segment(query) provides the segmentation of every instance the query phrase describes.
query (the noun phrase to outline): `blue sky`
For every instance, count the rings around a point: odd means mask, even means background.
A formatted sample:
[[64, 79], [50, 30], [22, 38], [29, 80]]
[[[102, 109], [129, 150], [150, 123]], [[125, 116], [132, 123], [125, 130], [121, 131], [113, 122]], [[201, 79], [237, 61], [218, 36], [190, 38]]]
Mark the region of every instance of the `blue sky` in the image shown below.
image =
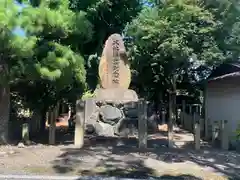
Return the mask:
[[[24, 36], [25, 34], [23, 30], [19, 27], [18, 27], [14, 29], [13, 32], [14, 33], [20, 36]], [[19, 12], [20, 11], [24, 8], [24, 5], [23, 4], [19, 4], [19, 3], [15, 1], [15, 2], [19, 8]]]
[[24, 36], [25, 34], [23, 30], [19, 27], [18, 27], [14, 29], [13, 32], [14, 33], [20, 36]]
[[[14, 29], [13, 32], [14, 33], [20, 36], [24, 36], [25, 34], [23, 30], [24, 29], [22, 29], [19, 27], [18, 27]], [[23, 4], [19, 4], [19, 3], [15, 1], [15, 2], [19, 8], [19, 12], [20, 11], [25, 7], [27, 6]], [[150, 5], [152, 4], [149, 4], [143, 1], [145, 5], [151, 6]]]

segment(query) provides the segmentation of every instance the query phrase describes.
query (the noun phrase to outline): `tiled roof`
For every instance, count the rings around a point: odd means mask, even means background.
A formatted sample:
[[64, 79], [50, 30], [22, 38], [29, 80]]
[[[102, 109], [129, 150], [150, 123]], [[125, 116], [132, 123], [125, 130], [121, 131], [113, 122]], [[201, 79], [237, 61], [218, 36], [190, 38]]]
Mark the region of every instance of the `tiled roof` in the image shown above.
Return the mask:
[[236, 62], [232, 63], [226, 63], [219, 66], [215, 69], [213, 70], [211, 74], [208, 78], [207, 80], [209, 81], [218, 80], [230, 77], [235, 77], [240, 76], [240, 62]]

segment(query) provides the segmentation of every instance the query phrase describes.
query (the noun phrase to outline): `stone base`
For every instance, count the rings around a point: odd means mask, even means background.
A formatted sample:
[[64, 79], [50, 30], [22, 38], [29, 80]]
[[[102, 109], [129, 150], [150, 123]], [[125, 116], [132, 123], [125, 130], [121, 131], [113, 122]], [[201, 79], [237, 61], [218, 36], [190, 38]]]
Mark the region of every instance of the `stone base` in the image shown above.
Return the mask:
[[98, 122], [98, 124], [97, 122], [95, 126], [95, 130], [97, 134], [97, 135], [102, 136], [109, 137], [113, 137], [114, 135], [114, 127], [106, 123]]
[[[125, 112], [119, 109], [123, 107], [130, 110], [132, 108], [135, 110], [133, 116], [137, 118], [137, 106], [138, 97], [135, 91], [127, 89], [118, 88], [114, 88], [110, 89], [95, 89], [95, 97], [90, 99], [86, 100], [86, 105], [85, 116], [86, 120], [85, 121], [86, 131], [88, 132], [92, 131], [91, 128], [86, 127], [92, 126], [96, 134], [102, 136], [111, 136], [118, 135], [122, 125], [122, 123], [125, 118]], [[130, 112], [126, 113], [127, 114]]]
[[128, 89], [113, 88], [111, 89], [97, 89], [95, 90], [96, 98], [97, 101], [100, 101], [122, 103], [134, 102], [138, 101], [138, 97], [136, 92], [132, 90]]

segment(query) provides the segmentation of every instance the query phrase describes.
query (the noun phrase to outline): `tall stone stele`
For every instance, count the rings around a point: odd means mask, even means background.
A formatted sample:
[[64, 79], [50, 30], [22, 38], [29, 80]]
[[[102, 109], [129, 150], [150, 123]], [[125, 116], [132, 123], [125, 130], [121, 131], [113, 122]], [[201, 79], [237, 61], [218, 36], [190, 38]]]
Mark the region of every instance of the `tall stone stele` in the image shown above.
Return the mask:
[[101, 88], [96, 90], [96, 97], [98, 100], [109, 101], [120, 101], [122, 102], [137, 101], [138, 97], [135, 91], [128, 89], [131, 81], [131, 74], [130, 67], [126, 51], [122, 37], [118, 34], [112, 34], [107, 40], [105, 44], [99, 66], [99, 72], [100, 82]]

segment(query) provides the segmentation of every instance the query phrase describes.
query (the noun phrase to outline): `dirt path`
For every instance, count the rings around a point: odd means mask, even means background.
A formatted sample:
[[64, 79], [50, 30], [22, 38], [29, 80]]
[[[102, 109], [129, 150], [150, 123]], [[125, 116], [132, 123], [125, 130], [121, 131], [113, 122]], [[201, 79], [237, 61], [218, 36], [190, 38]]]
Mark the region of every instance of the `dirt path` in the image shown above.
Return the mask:
[[183, 179], [204, 179], [209, 180], [214, 179], [218, 180], [225, 179], [240, 179], [240, 154], [218, 150], [204, 146], [202, 150], [198, 152], [191, 150], [190, 146], [183, 143], [183, 139], [186, 143], [188, 137], [189, 143], [191, 140], [191, 136], [183, 137], [187, 135], [183, 133], [178, 133], [175, 137], [175, 144], [180, 148], [171, 150], [166, 147], [166, 140], [164, 136], [152, 135], [149, 142], [150, 149], [138, 153], [136, 146], [136, 139], [122, 139], [120, 142], [119, 139], [97, 139], [86, 142], [86, 147], [80, 150], [74, 149], [73, 145], [46, 146], [41, 144], [22, 148], [15, 146], [0, 146], [0, 174], [5, 174], [9, 173], [18, 174], [41, 174], [84, 175], [104, 175], [111, 176], [116, 175], [126, 177], [135, 177], [160, 176], [166, 179], [177, 177]]

